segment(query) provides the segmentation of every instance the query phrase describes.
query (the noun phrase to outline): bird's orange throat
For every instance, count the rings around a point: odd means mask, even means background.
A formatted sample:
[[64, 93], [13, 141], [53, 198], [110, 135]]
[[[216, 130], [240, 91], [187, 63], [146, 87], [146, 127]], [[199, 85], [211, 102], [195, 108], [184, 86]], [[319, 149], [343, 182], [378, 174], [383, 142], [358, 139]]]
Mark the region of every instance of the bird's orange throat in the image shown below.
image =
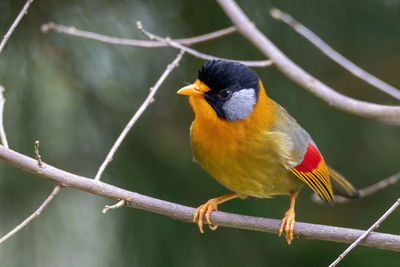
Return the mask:
[[239, 121], [227, 121], [218, 117], [215, 111], [202, 96], [193, 95], [189, 97], [189, 101], [195, 113], [195, 119], [192, 126], [192, 133], [198, 142], [205, 143], [210, 142], [224, 144], [226, 147], [231, 145], [236, 146], [238, 141], [242, 140], [243, 141], [258, 135], [269, 129], [274, 122], [274, 117], [276, 106], [275, 102], [268, 98], [260, 80], [260, 87], [258, 100], [253, 110], [247, 118]]

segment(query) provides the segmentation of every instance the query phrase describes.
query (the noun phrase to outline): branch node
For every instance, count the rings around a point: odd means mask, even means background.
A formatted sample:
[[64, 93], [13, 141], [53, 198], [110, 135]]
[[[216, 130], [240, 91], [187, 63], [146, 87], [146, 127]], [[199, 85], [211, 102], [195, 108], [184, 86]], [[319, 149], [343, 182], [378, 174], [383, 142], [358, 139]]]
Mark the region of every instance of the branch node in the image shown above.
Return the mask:
[[276, 8], [271, 8], [270, 10], [270, 14], [273, 18], [277, 19], [281, 19], [283, 14], [282, 11]]
[[116, 209], [121, 207], [125, 205], [125, 200], [123, 199], [121, 200], [117, 203], [113, 205], [109, 206], [110, 205], [105, 205], [105, 206], [102, 211], [103, 214], [106, 214], [108, 210], [112, 209]]
[[49, 30], [54, 28], [54, 25], [56, 25], [52, 22], [48, 22], [50, 23], [44, 24], [42, 25], [41, 28], [42, 33], [48, 33]]
[[142, 21], [137, 21], [136, 24], [138, 30], [141, 31], [142, 31], [143, 27], [142, 23], [140, 22]]
[[38, 166], [42, 168], [43, 166], [43, 165], [40, 154], [39, 153], [39, 144], [40, 144], [39, 140], [36, 140], [34, 144], [34, 147], [35, 157], [38, 163]]

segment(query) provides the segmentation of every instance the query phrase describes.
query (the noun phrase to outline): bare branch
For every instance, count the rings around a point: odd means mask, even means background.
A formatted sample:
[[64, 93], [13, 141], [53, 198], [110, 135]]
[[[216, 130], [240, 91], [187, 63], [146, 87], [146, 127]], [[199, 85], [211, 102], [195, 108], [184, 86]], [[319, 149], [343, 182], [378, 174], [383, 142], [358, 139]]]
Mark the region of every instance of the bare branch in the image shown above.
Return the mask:
[[385, 219], [400, 205], [400, 198], [399, 198], [375, 223], [366, 231], [355, 241], [341, 254], [339, 256], [329, 267], [334, 267], [353, 249], [373, 231], [376, 230]]
[[[44, 163], [43, 169], [39, 167], [36, 160], [6, 148], [0, 145], [0, 159], [9, 164], [50, 180], [63, 186], [72, 188], [77, 190], [84, 191], [118, 201], [125, 200], [127, 206], [152, 212], [187, 222], [191, 222], [196, 209], [146, 196], [125, 190], [103, 182], [80, 176], [61, 170]], [[295, 236], [299, 238], [308, 239], [314, 239], [345, 243], [350, 243], [356, 240], [364, 231], [360, 230], [330, 226], [296, 222], [295, 229]], [[227, 213], [223, 212], [213, 212], [211, 217], [214, 224], [227, 227], [267, 232], [277, 234], [280, 226], [280, 220], [254, 217]], [[395, 235], [373, 232], [359, 244], [376, 248], [396, 251], [400, 251], [400, 235]]]
[[28, 9], [33, 0], [28, 0], [22, 9], [19, 13], [17, 17], [7, 32], [3, 38], [2, 42], [0, 44], [0, 53], [1, 53], [7, 42], [9, 38], [12, 34], [15, 29], [21, 20], [24, 15], [27, 14]]
[[[48, 197], [37, 210], [12, 230], [0, 239], [0, 245], [14, 235], [26, 226], [37, 217], [41, 214], [41, 213], [49, 204], [60, 190], [61, 186], [57, 185], [52, 192]], [[28, 0], [7, 32], [0, 44], [0, 53], [1, 53], [11, 35], [21, 20], [24, 15], [27, 14], [28, 9], [33, 0]], [[0, 135], [2, 143], [4, 147], [8, 148], [8, 143], [7, 141], [3, 123], [3, 115], [5, 100], [3, 93], [4, 93], [4, 87], [0, 85]], [[42, 165], [41, 158], [39, 154], [39, 141], [35, 141], [35, 154], [37, 159], [38, 165], [41, 169]]]
[[[152, 36], [151, 41], [143, 40], [137, 40], [113, 37], [92, 32], [79, 30], [72, 26], [68, 27], [68, 26], [61, 25], [50, 22], [41, 26], [42, 31], [46, 33], [50, 30], [79, 37], [86, 38], [102, 42], [114, 44], [142, 47], [150, 48], [161, 47], [173, 47], [191, 54], [196, 57], [206, 60], [221, 59], [221, 58], [205, 54], [184, 46], [202, 42], [221, 37], [236, 31], [236, 28], [232, 26], [218, 31], [195, 37], [171, 40], [170, 38], [164, 38], [151, 34]], [[263, 60], [261, 61], [239, 61], [250, 67], [265, 67], [271, 65], [273, 61], [267, 60]], [[147, 37], [147, 31], [142, 31]]]
[[400, 100], [400, 90], [392, 86], [369, 73], [362, 69], [340, 54], [331, 47], [315, 34], [295, 19], [290, 15], [276, 8], [273, 8], [269, 11], [272, 17], [285, 23], [309, 41], [328, 57], [347, 70], [352, 74], [357, 77], [366, 82], [372, 86], [393, 97]]
[[[98, 33], [76, 29], [74, 26], [66, 26], [50, 22], [46, 24], [43, 24], [41, 28], [42, 32], [46, 33], [51, 30], [53, 30], [57, 32], [84, 38], [95, 40], [101, 42], [113, 44], [122, 45], [141, 47], [148, 48], [165, 47], [170, 46], [164, 42], [156, 41], [139, 40], [122, 38], [115, 37], [104, 35]], [[232, 26], [227, 28], [206, 34], [193, 37], [190, 38], [174, 39], [175, 42], [185, 45], [190, 45], [207, 41], [225, 36], [232, 33], [236, 31], [236, 27]]]
[[[374, 184], [366, 187], [362, 189], [358, 190], [359, 194], [359, 198], [363, 198], [369, 196], [378, 192], [388, 187], [396, 184], [400, 182], [400, 172], [393, 175]], [[339, 204], [350, 202], [355, 200], [351, 199], [340, 196], [335, 196], [335, 204], [341, 203]], [[312, 196], [312, 200], [320, 204], [325, 203], [317, 194], [313, 194]]]
[[262, 53], [273, 61], [277, 68], [294, 81], [334, 107], [350, 113], [364, 117], [383, 121], [395, 124], [400, 124], [400, 106], [393, 106], [381, 105], [358, 100], [348, 97], [337, 92], [306, 72], [292, 61], [281, 51], [261, 32], [255, 26], [233, 0], [216, 0], [237, 28], [239, 32], [255, 45]]
[[49, 204], [60, 190], [61, 186], [57, 185], [53, 190], [52, 192], [37, 210], [20, 224], [0, 239], [0, 245], [18, 232], [26, 226], [37, 217], [41, 214], [41, 213]]
[[[41, 213], [48, 205], [53, 199], [55, 196], [60, 190], [60, 185], [57, 185], [53, 190], [52, 192], [36, 211], [21, 223], [8, 233], [0, 239], [0, 244], [1, 244], [7, 240], [21, 230], [26, 226], [33, 220], [41, 214]], [[35, 157], [37, 161], [37, 165], [41, 168], [43, 167], [43, 163], [42, 163], [40, 154], [39, 153], [39, 141], [35, 141], [34, 151], [35, 153]]]
[[3, 120], [3, 116], [5, 101], [4, 92], [5, 90], [3, 86], [1, 84], [0, 87], [0, 138], [3, 145], [8, 148], [9, 147], [8, 144], [5, 131], [4, 128]]
[[[156, 35], [145, 30], [142, 25], [140, 21], [139, 22], [138, 20], [137, 25], [138, 30], [148, 37], [150, 40], [154, 40], [165, 43], [167, 45], [174, 48], [182, 50], [198, 58], [205, 60], [212, 60], [219, 59], [232, 60], [219, 57], [217, 57], [202, 53], [198, 51], [183, 45], [169, 38], [164, 38]], [[252, 61], [246, 61], [234, 60], [241, 63], [249, 67], [266, 67], [271, 65], [274, 63], [270, 60]]]
[[108, 206], [110, 205], [106, 205], [102, 211], [103, 215], [104, 214], [109, 210], [112, 209], [116, 209], [121, 207], [125, 205], [125, 200], [121, 200], [114, 205]]
[[124, 129], [116, 141], [107, 155], [104, 161], [101, 165], [94, 179], [96, 180], [100, 180], [102, 174], [109, 163], [111, 162], [114, 155], [124, 139], [131, 129], [135, 123], [140, 117], [147, 108], [153, 101], [155, 95], [162, 84], [172, 71], [175, 68], [179, 65], [179, 63], [183, 56], [184, 52], [182, 49], [174, 60], [169, 64], [164, 72], [154, 86], [154, 87], [150, 88], [150, 92], [140, 107], [133, 116]]

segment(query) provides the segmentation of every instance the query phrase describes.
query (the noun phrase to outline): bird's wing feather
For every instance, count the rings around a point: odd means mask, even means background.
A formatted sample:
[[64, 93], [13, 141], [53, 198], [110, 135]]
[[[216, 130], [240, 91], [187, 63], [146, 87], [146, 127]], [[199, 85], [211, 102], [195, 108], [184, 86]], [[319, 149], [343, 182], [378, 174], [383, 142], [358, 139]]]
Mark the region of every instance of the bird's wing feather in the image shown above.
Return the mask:
[[329, 202], [333, 202], [334, 199], [327, 166], [326, 165], [324, 160], [319, 152], [313, 144], [309, 143], [306, 153], [301, 163], [294, 167], [291, 167], [290, 170], [299, 178], [303, 181], [309, 186], [323, 198]]
[[329, 202], [333, 202], [334, 197], [333, 196], [332, 188], [329, 176], [329, 172], [324, 160], [310, 136], [278, 103], [275, 116], [275, 126], [270, 130], [281, 132], [285, 134], [290, 145], [286, 145], [286, 147], [290, 147], [291, 160], [286, 162], [285, 167], [291, 171], [296, 176], [308, 185], [313, 190], [319, 194], [321, 198], [325, 199]]

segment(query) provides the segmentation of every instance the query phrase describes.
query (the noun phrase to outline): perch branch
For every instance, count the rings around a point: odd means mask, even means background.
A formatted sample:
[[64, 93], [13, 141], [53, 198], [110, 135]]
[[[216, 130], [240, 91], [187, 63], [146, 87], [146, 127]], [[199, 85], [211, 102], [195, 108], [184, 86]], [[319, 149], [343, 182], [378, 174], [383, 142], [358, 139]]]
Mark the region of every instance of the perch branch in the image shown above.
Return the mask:
[[[109, 184], [80, 176], [61, 170], [44, 163], [42, 168], [39, 167], [36, 160], [4, 147], [0, 145], [0, 159], [11, 165], [50, 180], [62, 186], [90, 193], [118, 201], [124, 200], [127, 206], [148, 211], [167, 216], [187, 222], [191, 222], [196, 209], [146, 196], [119, 188]], [[295, 236], [298, 238], [323, 240], [344, 243], [350, 243], [355, 241], [364, 231], [360, 230], [338, 227], [296, 222], [295, 227]], [[254, 217], [227, 213], [223, 212], [213, 212], [211, 218], [214, 223], [222, 226], [234, 228], [268, 232], [277, 234], [280, 226], [280, 220]], [[373, 232], [359, 244], [376, 248], [396, 251], [400, 252], [400, 235], [396, 235]]]
[[[366, 187], [362, 189], [358, 190], [359, 194], [359, 198], [363, 198], [376, 193], [390, 186], [397, 184], [400, 180], [400, 172], [393, 175], [374, 184]], [[351, 199], [340, 196], [335, 196], [335, 204], [341, 203], [339, 204], [350, 202], [355, 200]], [[313, 194], [312, 196], [312, 200], [318, 203], [325, 203], [317, 194]]]
[[[50, 22], [46, 24], [43, 24], [41, 28], [42, 32], [46, 33], [51, 30], [56, 32], [70, 35], [94, 40], [105, 43], [121, 45], [132, 46], [147, 48], [165, 47], [170, 46], [164, 42], [158, 41], [139, 40], [122, 38], [114, 37], [101, 34], [93, 32], [80, 30], [72, 26], [68, 26], [52, 23], [54, 22]], [[175, 42], [185, 45], [190, 45], [207, 41], [225, 36], [232, 33], [236, 31], [236, 27], [233, 26], [206, 34], [188, 38], [174, 39]]]
[[263, 54], [272, 60], [279, 70], [295, 82], [334, 107], [350, 113], [364, 117], [383, 121], [395, 124], [400, 124], [400, 106], [392, 106], [376, 104], [358, 100], [348, 97], [337, 92], [306, 72], [292, 61], [281, 51], [261, 32], [257, 28], [249, 19], [236, 3], [234, 0], [216, 0], [222, 8], [241, 34], [254, 44]]
[[55, 196], [60, 190], [60, 185], [57, 185], [53, 190], [52, 192], [47, 198], [36, 211], [27, 218], [21, 223], [8, 233], [1, 238], [0, 241], [0, 245], [18, 232], [26, 226], [32, 221], [39, 216], [44, 209], [48, 206]]
[[27, 14], [28, 9], [31, 4], [34, 1], [32, 0], [28, 0], [25, 4], [21, 11], [19, 13], [17, 17], [7, 32], [4, 36], [1, 43], [0, 44], [0, 53], [1, 53], [6, 44], [8, 40], [19, 23], [24, 15]]
[[164, 72], [154, 86], [154, 87], [150, 88], [150, 92], [142, 104], [125, 127], [107, 155], [104, 161], [101, 165], [94, 179], [97, 181], [100, 180], [102, 174], [106, 168], [108, 164], [112, 161], [114, 155], [125, 138], [133, 126], [147, 108], [153, 101], [155, 95], [165, 80], [173, 70], [173, 69], [177, 67], [179, 63], [183, 56], [184, 52], [182, 49], [174, 60], [169, 64]]
[[400, 205], [400, 198], [399, 198], [375, 223], [366, 231], [355, 241], [341, 254], [339, 256], [329, 267], [334, 267], [353, 249], [373, 231], [376, 230], [383, 221]]
[[4, 92], [5, 90], [3, 86], [1, 84], [0, 87], [0, 138], [3, 145], [8, 148], [8, 142], [6, 136], [6, 134], [4, 128], [3, 120], [3, 116], [5, 101]]
[[362, 69], [340, 54], [331, 47], [315, 34], [295, 19], [290, 15], [276, 8], [272, 8], [270, 11], [271, 16], [277, 20], [281, 21], [285, 23], [310, 42], [316, 47], [323, 53], [345, 69], [355, 76], [394, 98], [400, 100], [400, 90], [392, 86], [369, 73]]
[[[202, 53], [198, 51], [183, 45], [169, 38], [164, 38], [151, 33], [144, 29], [140, 21], [137, 22], [137, 27], [140, 32], [141, 32], [151, 40], [155, 40], [161, 42], [162, 42], [171, 47], [182, 50], [198, 58], [205, 60], [212, 60], [219, 59], [232, 60], [219, 57], [217, 57]], [[272, 65], [273, 62], [271, 60], [251, 61], [246, 61], [234, 60], [241, 63], [249, 67], [266, 67]]]

